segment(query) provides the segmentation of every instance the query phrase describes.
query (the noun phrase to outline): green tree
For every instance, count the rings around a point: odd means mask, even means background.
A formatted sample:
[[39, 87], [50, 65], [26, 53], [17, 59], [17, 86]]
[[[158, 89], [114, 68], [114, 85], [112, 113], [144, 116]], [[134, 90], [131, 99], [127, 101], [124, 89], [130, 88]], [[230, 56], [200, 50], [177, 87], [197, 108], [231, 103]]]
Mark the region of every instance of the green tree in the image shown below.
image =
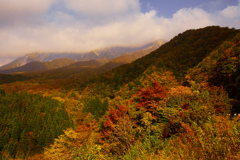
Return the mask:
[[86, 112], [90, 112], [93, 115], [96, 120], [97, 120], [102, 116], [104, 115], [108, 108], [108, 101], [106, 98], [103, 103], [102, 100], [98, 97], [92, 97], [88, 100], [87, 101], [84, 106], [84, 110], [82, 111]]
[[4, 89], [0, 89], [0, 96], [5, 96], [5, 90]]
[[15, 140], [19, 141], [20, 139], [20, 131], [21, 133], [19, 126], [19, 125], [15, 120], [12, 124], [11, 137], [12, 138]]
[[25, 157], [27, 154], [29, 150], [28, 147], [28, 141], [26, 129], [25, 128], [21, 134], [21, 137], [19, 143], [18, 147], [19, 146], [18, 150], [20, 151], [21, 155], [23, 155]]

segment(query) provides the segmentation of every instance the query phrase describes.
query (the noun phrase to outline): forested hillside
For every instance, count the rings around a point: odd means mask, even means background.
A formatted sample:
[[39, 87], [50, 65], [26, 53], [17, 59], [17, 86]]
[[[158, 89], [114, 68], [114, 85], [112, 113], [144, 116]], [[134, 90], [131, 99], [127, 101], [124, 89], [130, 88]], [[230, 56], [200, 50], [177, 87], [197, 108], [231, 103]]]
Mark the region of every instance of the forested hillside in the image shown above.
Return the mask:
[[240, 57], [239, 53], [240, 49], [240, 33], [233, 38], [225, 41], [218, 47], [201, 62], [195, 67], [189, 70], [187, 79], [188, 78], [198, 82], [205, 81], [209, 82], [211, 85], [220, 86], [224, 86], [224, 87], [229, 94], [230, 97], [233, 98], [240, 99]]
[[[223, 28], [215, 26], [194, 30], [189, 30], [180, 34], [153, 52], [129, 64], [123, 65], [89, 81], [77, 82], [77, 78], [66, 79], [65, 84], [72, 87], [67, 88], [63, 84], [53, 84], [58, 81], [53, 81], [49, 88], [33, 79], [25, 81], [1, 85], [0, 109], [2, 128], [0, 135], [1, 141], [1, 154], [3, 159], [19, 158], [38, 159], [123, 159], [127, 160], [138, 159], [205, 159], [213, 160], [232, 159], [240, 159], [240, 118], [235, 115], [240, 107], [239, 95], [240, 47], [240, 31], [235, 29]], [[80, 88], [70, 84], [71, 80], [75, 84], [82, 84]], [[27, 90], [30, 85], [37, 86], [35, 89]], [[29, 92], [19, 92], [25, 89]], [[22, 87], [16, 86], [21, 83]], [[53, 85], [58, 85], [57, 89]], [[43, 89], [39, 90], [42, 85]]]
[[[215, 26], [208, 27], [196, 30], [189, 30], [182, 33], [178, 35], [155, 51], [129, 64], [124, 65], [115, 69], [114, 70], [102, 75], [99, 79], [96, 79], [97, 82], [100, 81], [106, 84], [112, 84], [115, 86], [130, 82], [136, 78], [143, 73], [146, 69], [152, 65], [168, 70], [170, 70], [173, 72], [177, 79], [181, 81], [184, 77], [188, 69], [194, 67], [200, 62], [211, 52], [218, 46], [227, 39], [233, 38], [239, 31], [234, 29], [223, 28]], [[121, 77], [120, 80], [116, 81], [116, 77]]]
[[3, 90], [1, 90], [0, 101], [0, 121], [1, 125], [0, 140], [0, 149], [2, 152], [1, 160], [4, 157], [17, 157], [24, 158], [30, 156], [44, 149], [42, 148], [50, 145], [49, 144], [54, 142], [54, 138], [56, 138], [63, 133], [66, 128], [73, 127], [73, 122], [69, 116], [64, 105], [55, 100], [50, 97], [44, 97], [40, 95], [29, 94], [25, 92], [17, 93], [7, 93]]

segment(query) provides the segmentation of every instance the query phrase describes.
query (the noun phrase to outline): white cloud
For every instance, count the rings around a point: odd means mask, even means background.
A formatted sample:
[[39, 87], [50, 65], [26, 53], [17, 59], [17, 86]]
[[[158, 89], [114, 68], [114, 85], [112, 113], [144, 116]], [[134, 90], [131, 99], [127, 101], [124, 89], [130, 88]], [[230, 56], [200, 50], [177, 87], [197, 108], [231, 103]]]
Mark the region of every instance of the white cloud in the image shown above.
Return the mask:
[[201, 9], [197, 8], [194, 9], [190, 8], [183, 8], [175, 13], [172, 18], [166, 19], [167, 18], [163, 18], [159, 20], [161, 25], [160, 25], [162, 29], [164, 29], [165, 32], [166, 33], [161, 36], [167, 39], [169, 39], [179, 33], [189, 29], [199, 28], [204, 27], [210, 25], [217, 25], [216, 22], [213, 21], [212, 16], [212, 15], [208, 13]]
[[[7, 55], [13, 55], [18, 56], [26, 54], [30, 52], [82, 52], [105, 47], [117, 45], [137, 45], [146, 43], [158, 39], [163, 39], [168, 40], [179, 33], [189, 29], [199, 28], [211, 25], [219, 25], [240, 28], [239, 6], [227, 6], [224, 10], [214, 13], [210, 13], [198, 8], [184, 8], [178, 11], [170, 18], [158, 17], [155, 10], [145, 13], [141, 13], [139, 8], [140, 4], [138, 0], [93, 0], [81, 0], [64, 0], [67, 7], [54, 7], [58, 9], [49, 11], [49, 7], [53, 5], [53, 1], [58, 6], [63, 6], [62, 0], [41, 0], [29, 1], [29, 7], [20, 4], [20, 6], [15, 5], [26, 0], [7, 0], [13, 4], [6, 7], [11, 9], [3, 11], [1, 9], [4, 0], [0, 0], [0, 21], [9, 16], [16, 18], [18, 14], [23, 15], [27, 13], [44, 17], [39, 25], [32, 25], [33, 21], [23, 22], [26, 25], [14, 25], [6, 24], [6, 26], [0, 27], [0, 56]], [[19, 22], [25, 18], [18, 18]], [[30, 15], [32, 19], [36, 19]], [[19, 9], [14, 9], [15, 6]], [[2, 16], [2, 13], [7, 14]], [[106, 17], [107, 20], [102, 20]]]
[[0, 21], [2, 22], [1, 24], [2, 26], [4, 22], [6, 25], [10, 23], [10, 24], [17, 23], [17, 24], [32, 20], [38, 16], [42, 16], [48, 10], [51, 5], [56, 0], [0, 0]]
[[65, 0], [66, 6], [70, 9], [83, 14], [83, 15], [98, 16], [102, 16], [100, 15], [107, 16], [117, 14], [124, 14], [130, 12], [136, 12], [140, 11], [140, 7], [139, 2], [138, 0]]
[[240, 5], [236, 6], [229, 6], [222, 11], [221, 13], [227, 18], [233, 19], [236, 18], [240, 18]]

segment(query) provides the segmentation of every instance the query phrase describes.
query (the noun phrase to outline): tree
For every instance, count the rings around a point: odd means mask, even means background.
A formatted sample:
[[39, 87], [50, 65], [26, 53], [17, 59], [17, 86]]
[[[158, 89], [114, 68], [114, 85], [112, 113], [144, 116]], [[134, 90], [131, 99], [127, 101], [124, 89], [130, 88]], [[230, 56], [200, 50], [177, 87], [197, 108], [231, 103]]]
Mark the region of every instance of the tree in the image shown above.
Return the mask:
[[21, 140], [20, 139], [20, 131], [21, 133], [19, 126], [19, 124], [18, 123], [14, 121], [12, 124], [11, 138], [12, 138], [17, 141]]
[[21, 134], [20, 141], [19, 140], [18, 150], [20, 155], [24, 157], [23, 158], [27, 155], [29, 150], [28, 145], [28, 141], [26, 129], [24, 129]]
[[108, 153], [111, 153], [120, 156], [125, 154], [130, 149], [134, 139], [133, 136], [133, 128], [134, 124], [131, 120], [127, 113], [128, 109], [126, 106], [120, 105], [119, 105], [117, 109], [115, 109], [111, 108], [109, 112], [110, 112], [110, 116], [109, 114], [106, 119], [103, 123], [103, 129], [101, 130], [100, 135], [99, 142], [103, 145], [103, 149]]
[[88, 99], [84, 106], [84, 107], [83, 111], [85, 112], [89, 112], [93, 115], [96, 120], [97, 120], [102, 116], [103, 116], [108, 109], [108, 101], [106, 98], [103, 103], [102, 100], [98, 97], [90, 97], [92, 98]]

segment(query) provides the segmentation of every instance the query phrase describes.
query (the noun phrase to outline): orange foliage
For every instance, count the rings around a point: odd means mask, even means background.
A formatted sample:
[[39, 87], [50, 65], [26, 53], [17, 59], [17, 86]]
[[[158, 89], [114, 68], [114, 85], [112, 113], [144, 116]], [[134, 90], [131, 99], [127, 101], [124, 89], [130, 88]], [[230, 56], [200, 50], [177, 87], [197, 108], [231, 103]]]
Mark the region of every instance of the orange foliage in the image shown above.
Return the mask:
[[133, 124], [130, 119], [130, 118], [127, 113], [128, 111], [128, 107], [121, 105], [119, 105], [117, 109], [110, 108], [110, 116], [109, 114], [103, 124], [103, 128], [100, 132], [99, 141], [103, 146], [105, 153], [110, 153], [118, 155], [122, 155], [126, 153], [130, 148], [133, 142], [133, 137], [132, 133], [133, 129]]
[[176, 86], [178, 87], [171, 88], [169, 92], [170, 97], [171, 96], [175, 96], [179, 97], [182, 96], [180, 97], [192, 96], [193, 95], [192, 91], [189, 87], [181, 86]]
[[109, 137], [112, 132], [113, 129], [114, 131], [114, 125], [117, 124], [118, 121], [123, 117], [129, 119], [130, 119], [128, 115], [127, 114], [128, 108], [126, 106], [120, 105], [119, 105], [117, 109], [115, 109], [111, 108], [109, 112], [111, 114], [107, 116], [106, 119], [103, 124], [104, 124], [104, 128], [101, 132], [101, 137], [104, 138]]
[[140, 88], [140, 90], [138, 94], [137, 94], [140, 98], [139, 102], [136, 107], [137, 109], [141, 109], [145, 111], [152, 112], [156, 109], [158, 105], [155, 104], [166, 98], [167, 92], [167, 91], [161, 84], [157, 82], [153, 82], [152, 84], [152, 88], [145, 88], [147, 89]]

